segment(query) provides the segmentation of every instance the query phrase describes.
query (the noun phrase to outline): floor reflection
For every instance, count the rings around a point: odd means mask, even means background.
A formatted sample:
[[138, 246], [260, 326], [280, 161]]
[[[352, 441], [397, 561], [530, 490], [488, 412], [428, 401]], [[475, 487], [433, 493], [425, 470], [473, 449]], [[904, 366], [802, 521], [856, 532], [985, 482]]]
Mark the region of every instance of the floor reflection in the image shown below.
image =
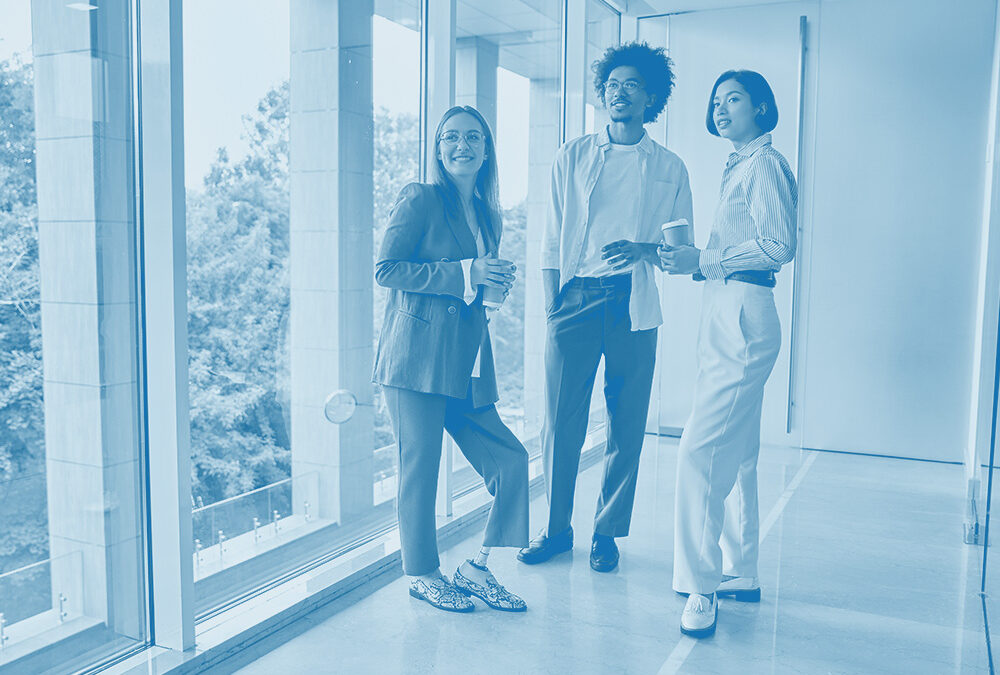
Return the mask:
[[[492, 611], [480, 604], [469, 616], [444, 613], [409, 598], [404, 579], [397, 580], [248, 665], [241, 672], [267, 674], [314, 672], [384, 673], [916, 673], [989, 673], [979, 593], [982, 549], [961, 544], [964, 485], [962, 466], [775, 448], [763, 448], [759, 468], [760, 486], [762, 603], [753, 605], [721, 600], [717, 635], [700, 643], [680, 635], [677, 623], [685, 601], [671, 591], [675, 439], [646, 437], [631, 536], [619, 541], [623, 557], [618, 571], [600, 576], [588, 566], [589, 543], [601, 469], [595, 465], [580, 475], [575, 520], [576, 550], [533, 568], [515, 562], [512, 550], [496, 549], [489, 561], [499, 579], [528, 602], [529, 611], [521, 616]], [[479, 533], [443, 554], [443, 570], [448, 574], [478, 547]], [[543, 522], [543, 497], [532, 503], [532, 531]]]

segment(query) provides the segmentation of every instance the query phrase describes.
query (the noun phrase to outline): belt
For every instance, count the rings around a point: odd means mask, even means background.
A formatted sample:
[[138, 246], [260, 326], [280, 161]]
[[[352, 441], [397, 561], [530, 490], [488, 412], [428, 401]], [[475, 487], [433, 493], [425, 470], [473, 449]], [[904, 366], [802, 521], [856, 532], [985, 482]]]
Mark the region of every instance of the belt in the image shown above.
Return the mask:
[[[774, 272], [770, 270], [747, 270], [731, 273], [724, 279], [727, 281], [732, 280], [772, 288], [776, 287], [776, 280]], [[693, 276], [693, 281], [704, 281], [705, 277], [700, 272], [696, 272]]]
[[631, 273], [597, 277], [574, 277], [568, 284], [575, 284], [583, 288], [623, 288], [631, 286]]

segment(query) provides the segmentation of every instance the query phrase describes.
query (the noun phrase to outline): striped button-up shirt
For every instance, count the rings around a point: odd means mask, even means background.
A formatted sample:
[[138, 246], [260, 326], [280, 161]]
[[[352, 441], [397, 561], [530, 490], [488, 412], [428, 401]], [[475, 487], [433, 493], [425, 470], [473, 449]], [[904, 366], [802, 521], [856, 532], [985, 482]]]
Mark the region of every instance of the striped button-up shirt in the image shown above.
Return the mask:
[[764, 134], [730, 155], [722, 177], [720, 197], [708, 243], [699, 256], [700, 273], [707, 279], [723, 279], [734, 272], [748, 270], [779, 270], [782, 265], [792, 260], [796, 249], [796, 224], [797, 190], [795, 179], [786, 159], [771, 146], [771, 134]]

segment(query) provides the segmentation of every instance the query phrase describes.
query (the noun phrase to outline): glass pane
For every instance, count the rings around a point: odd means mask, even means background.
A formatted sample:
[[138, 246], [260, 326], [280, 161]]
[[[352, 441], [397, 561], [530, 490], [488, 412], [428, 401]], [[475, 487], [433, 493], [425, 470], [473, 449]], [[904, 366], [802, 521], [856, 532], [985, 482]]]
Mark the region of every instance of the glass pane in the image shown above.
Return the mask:
[[202, 598], [225, 596], [219, 585], [237, 593], [242, 584], [238, 574], [220, 583], [219, 572], [247, 557], [256, 544], [254, 521], [270, 527], [293, 514], [289, 498], [268, 508], [257, 508], [291, 478], [289, 218], [289, 32], [287, 3], [257, 4], [254, 22], [244, 21], [222, 37], [217, 27], [245, 15], [237, 2], [184, 3], [185, 174], [187, 201], [187, 266], [192, 485], [196, 591], [199, 611], [207, 609]]
[[[373, 169], [374, 189], [374, 263], [381, 245], [391, 208], [401, 189], [407, 184], [419, 180], [420, 34], [419, 3], [382, 0], [375, 4], [375, 16], [373, 20], [373, 43], [374, 165]], [[396, 494], [396, 448], [391, 424], [380, 389], [376, 386], [375, 399], [374, 482], [373, 480], [374, 504], [392, 503]], [[376, 284], [374, 288], [373, 345], [377, 343], [384, 319], [387, 290]]]
[[[989, 645], [997, 631], [990, 626], [996, 626], [996, 618], [1000, 613], [1000, 604], [997, 599], [1000, 595], [1000, 555], [995, 542], [1000, 539], [998, 535], [997, 521], [991, 514], [992, 501], [997, 498], [995, 493], [1000, 489], [1000, 474], [997, 470], [1000, 459], [997, 454], [997, 442], [996, 433], [1000, 426], [1000, 408], [998, 408], [994, 421], [987, 466], [979, 468], [978, 474], [981, 478], [986, 512], [972, 514], [984, 528], [977, 543], [983, 544], [979, 581], [982, 601], [982, 609], [987, 642]], [[1000, 664], [997, 654], [997, 648], [989, 650], [990, 672], [994, 672]]]
[[[585, 116], [584, 125], [585, 133], [594, 133], [609, 122], [606, 111], [595, 90], [592, 66], [603, 54], [608, 47], [617, 46], [620, 42], [621, 15], [601, 0], [587, 0], [586, 13], [585, 79], [584, 84]], [[588, 426], [588, 435], [606, 426], [606, 408], [603, 392], [604, 366], [602, 361], [595, 379], [595, 387], [592, 395], [591, 410]]]
[[[418, 177], [419, 9], [415, 1], [374, 2], [374, 15], [359, 13], [344, 3], [258, 2], [250, 14], [241, 0], [184, 3], [184, 78], [193, 542], [197, 613], [201, 619], [336, 549], [342, 549], [394, 521], [395, 457], [391, 429], [380, 394], [371, 386], [372, 360], [385, 302], [384, 290], [375, 286], [372, 269], [390, 207], [402, 186]], [[219, 24], [234, 27], [220, 35]]]
[[585, 80], [584, 85], [585, 99], [585, 133], [592, 133], [608, 123], [607, 115], [593, 85], [593, 72], [590, 65], [597, 61], [606, 49], [620, 43], [620, 29], [621, 23], [620, 14], [601, 0], [587, 0], [586, 15]]
[[135, 251], [129, 25], [128, 3], [106, 6], [62, 3], [32, 15], [30, 2], [0, 4], [0, 432], [0, 672], [76, 671], [146, 641], [145, 574], [138, 424]]
[[[544, 342], [544, 313], [541, 303], [541, 279], [537, 257], [546, 210], [551, 163], [559, 146], [561, 45], [560, 38], [562, 1], [554, 0], [515, 3], [463, 2], [457, 5], [456, 103], [476, 106], [493, 126], [496, 138], [501, 202], [504, 224], [500, 255], [515, 262], [518, 270], [517, 280], [502, 308], [491, 320], [490, 328], [499, 390], [498, 413], [535, 459], [539, 457], [542, 402], [542, 350]], [[461, 494], [483, 483], [456, 447], [453, 467], [454, 473], [453, 494]]]

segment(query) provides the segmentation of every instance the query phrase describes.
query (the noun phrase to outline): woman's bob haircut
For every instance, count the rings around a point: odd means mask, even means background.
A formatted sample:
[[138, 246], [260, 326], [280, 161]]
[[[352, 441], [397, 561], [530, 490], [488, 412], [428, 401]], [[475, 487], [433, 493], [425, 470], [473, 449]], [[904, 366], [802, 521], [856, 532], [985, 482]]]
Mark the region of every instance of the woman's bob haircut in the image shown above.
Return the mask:
[[735, 80], [743, 87], [750, 96], [751, 104], [755, 107], [766, 104], [763, 114], [758, 113], [755, 121], [762, 132], [769, 133], [776, 127], [778, 120], [778, 111], [773, 92], [770, 86], [764, 77], [755, 71], [738, 69], [740, 70], [729, 70], [721, 74], [716, 80], [709, 97], [706, 118], [706, 127], [710, 134], [720, 136], [715, 124], [713, 103], [718, 87], [727, 80]]

